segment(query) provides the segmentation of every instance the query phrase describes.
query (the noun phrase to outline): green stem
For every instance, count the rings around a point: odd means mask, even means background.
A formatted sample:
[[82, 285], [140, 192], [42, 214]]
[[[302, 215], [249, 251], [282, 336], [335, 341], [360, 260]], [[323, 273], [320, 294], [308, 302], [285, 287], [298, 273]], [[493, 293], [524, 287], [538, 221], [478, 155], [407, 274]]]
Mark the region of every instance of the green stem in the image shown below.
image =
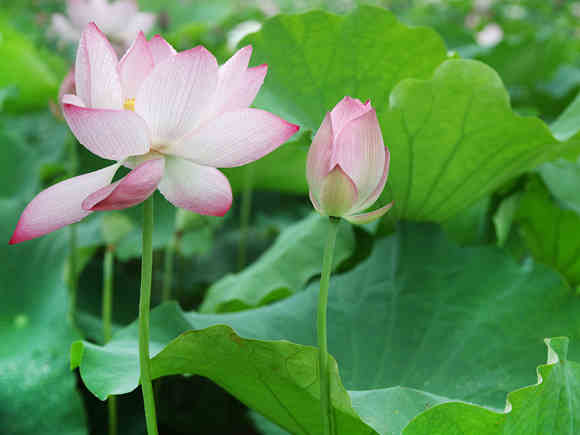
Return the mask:
[[77, 260], [77, 228], [75, 224], [69, 226], [69, 257], [68, 280], [69, 312], [68, 310], [69, 322], [73, 327], [76, 323], [75, 318], [77, 299], [78, 274], [77, 271], [78, 267]]
[[165, 268], [164, 272], [162, 294], [162, 301], [164, 302], [170, 300], [172, 291], [173, 279], [174, 260], [176, 248], [176, 243], [177, 235], [175, 231], [172, 235], [171, 239], [165, 250], [164, 267]]
[[104, 270], [103, 295], [102, 302], [102, 311], [103, 333], [104, 341], [105, 345], [111, 339], [112, 333], [112, 300], [113, 296], [114, 256], [113, 247], [108, 246], [105, 252], [103, 268]]
[[139, 344], [140, 378], [143, 397], [147, 430], [148, 435], [158, 435], [156, 416], [154, 395], [152, 386], [149, 349], [149, 317], [151, 293], [152, 271], [152, 236], [154, 220], [154, 198], [152, 194], [144, 203], [144, 213], [142, 255], [141, 284], [139, 310]]
[[253, 186], [253, 169], [250, 165], [245, 167], [244, 189], [242, 193], [242, 197], [240, 217], [240, 239], [238, 249], [238, 270], [242, 270], [246, 264], [246, 257], [248, 232], [251, 213]]
[[115, 395], [109, 396], [107, 401], [108, 407], [108, 435], [117, 435], [117, 426], [118, 428], [117, 422], [118, 418], [117, 417], [117, 399]]
[[[112, 319], [113, 289], [114, 267], [114, 246], [107, 246], [105, 253], [103, 266], [104, 274], [103, 288], [102, 307], [103, 336], [105, 344], [109, 342], [112, 336]], [[116, 397], [112, 395], [108, 397], [108, 435], [117, 435], [117, 414]]]
[[335, 244], [340, 218], [329, 217], [329, 229], [326, 246], [324, 252], [318, 304], [317, 324], [318, 344], [320, 350], [319, 355], [320, 393], [321, 415], [324, 435], [335, 434], [330, 394], [329, 358], [327, 342], [327, 306], [329, 285]]

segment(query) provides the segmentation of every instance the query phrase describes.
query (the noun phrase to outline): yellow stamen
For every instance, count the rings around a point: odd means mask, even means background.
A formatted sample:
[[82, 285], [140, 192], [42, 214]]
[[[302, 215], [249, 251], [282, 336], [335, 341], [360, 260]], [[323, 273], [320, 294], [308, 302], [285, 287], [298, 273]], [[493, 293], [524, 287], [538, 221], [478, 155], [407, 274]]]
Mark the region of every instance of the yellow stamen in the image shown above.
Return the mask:
[[126, 99], [123, 105], [124, 109], [127, 110], [134, 111], [135, 107], [135, 98], [130, 98]]

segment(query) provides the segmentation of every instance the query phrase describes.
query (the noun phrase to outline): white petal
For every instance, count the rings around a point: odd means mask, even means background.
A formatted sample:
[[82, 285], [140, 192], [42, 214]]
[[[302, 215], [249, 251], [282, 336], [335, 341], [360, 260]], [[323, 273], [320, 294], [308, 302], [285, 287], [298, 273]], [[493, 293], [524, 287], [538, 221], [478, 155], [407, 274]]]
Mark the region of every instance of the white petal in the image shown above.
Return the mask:
[[148, 44], [143, 32], [139, 32], [135, 40], [129, 49], [119, 63], [119, 68], [123, 92], [123, 99], [136, 98], [138, 90], [144, 80], [154, 68], [154, 62]]
[[203, 47], [199, 46], [190, 50], [171, 56], [155, 67], [140, 87], [135, 104], [135, 111], [145, 119], [151, 131], [153, 144], [160, 148], [168, 145], [180, 138], [186, 133], [194, 129], [203, 113], [207, 108], [216, 86], [218, 66], [215, 57]]
[[83, 219], [92, 212], [83, 209], [81, 205], [83, 201], [89, 194], [110, 183], [115, 173], [120, 165], [118, 163], [100, 170], [65, 180], [42, 191], [28, 204], [21, 216], [10, 242], [12, 244], [36, 238]]
[[204, 215], [223, 216], [230, 208], [232, 201], [232, 193], [230, 185], [226, 177], [217, 169], [205, 166], [198, 165], [180, 158], [172, 157], [166, 157], [166, 172], [158, 188], [166, 199], [176, 206]]
[[85, 103], [89, 107], [105, 109], [120, 109], [122, 105], [121, 83], [117, 67], [118, 60], [115, 52], [107, 39], [93, 22], [83, 32], [78, 48], [75, 69], [75, 77], [76, 93]]
[[182, 157], [202, 165], [214, 167], [230, 167], [239, 166], [257, 160], [272, 151], [286, 141], [300, 128], [268, 112], [257, 109], [244, 109], [233, 112], [227, 112], [208, 122], [198, 129], [189, 134], [173, 146], [167, 149], [168, 153]]
[[72, 104], [64, 103], [63, 108], [64, 116], [69, 126], [80, 143], [93, 153], [106, 159], [120, 160], [130, 156], [144, 154], [149, 151], [149, 132], [144, 120], [132, 111], [83, 108]]

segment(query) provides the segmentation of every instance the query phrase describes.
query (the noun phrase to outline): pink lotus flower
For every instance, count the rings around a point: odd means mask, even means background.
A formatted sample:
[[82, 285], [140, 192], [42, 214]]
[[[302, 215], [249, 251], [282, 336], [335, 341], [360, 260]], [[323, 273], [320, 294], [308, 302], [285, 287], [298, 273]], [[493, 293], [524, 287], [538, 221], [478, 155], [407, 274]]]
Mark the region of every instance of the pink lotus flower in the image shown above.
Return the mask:
[[[176, 206], [206, 215], [223, 216], [231, 206], [232, 194], [228, 179], [216, 168], [239, 166], [257, 160], [289, 139], [300, 128], [266, 111], [249, 108], [262, 84], [267, 71], [267, 65], [247, 68], [252, 49], [249, 45], [241, 49], [220, 67], [211, 52], [200, 46], [178, 53], [159, 35], [147, 41], [142, 31], [120, 61], [106, 38], [94, 24], [90, 24], [80, 39], [75, 68], [76, 95], [67, 94], [62, 98], [64, 116], [78, 141], [97, 156], [118, 162], [103, 169], [66, 180], [39, 193], [23, 211], [10, 243], [16, 243], [38, 237], [80, 220], [96, 210], [110, 210], [127, 208], [142, 202], [158, 188], [168, 201]], [[133, 170], [123, 178], [111, 184], [114, 175], [122, 164]]]
[[393, 202], [375, 211], [359, 214], [375, 202], [383, 190], [387, 179], [389, 168], [389, 153], [384, 145], [382, 135], [375, 111], [371, 106], [370, 101], [365, 104], [348, 96], [343, 98], [325, 118], [314, 139], [308, 154], [307, 165], [307, 178], [310, 189], [310, 199], [316, 210], [323, 215], [342, 217], [353, 223], [360, 224], [370, 222], [381, 217], [392, 207]]
[[83, 30], [91, 22], [96, 22], [104, 33], [110, 38], [116, 48], [122, 52], [128, 47], [140, 30], [146, 33], [151, 29], [155, 21], [155, 15], [151, 13], [139, 12], [136, 0], [118, 0], [111, 3], [107, 0], [67, 0], [66, 11], [68, 18], [61, 14], [53, 14], [51, 30], [59, 36], [63, 41], [77, 43]]

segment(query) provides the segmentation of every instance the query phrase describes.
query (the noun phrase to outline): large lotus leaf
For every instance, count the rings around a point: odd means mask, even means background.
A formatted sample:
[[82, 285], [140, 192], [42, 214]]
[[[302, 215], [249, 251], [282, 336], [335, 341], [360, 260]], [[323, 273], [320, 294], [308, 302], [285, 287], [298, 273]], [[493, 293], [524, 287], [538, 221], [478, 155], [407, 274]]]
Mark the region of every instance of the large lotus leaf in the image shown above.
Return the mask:
[[244, 42], [251, 43], [255, 49], [251, 60], [255, 64], [268, 63], [268, 74], [255, 102], [256, 107], [265, 107], [307, 129], [317, 130], [326, 112], [346, 95], [364, 99], [371, 98], [374, 106], [380, 112], [387, 107], [389, 94], [398, 82], [407, 78], [428, 78], [434, 70], [446, 57], [446, 51], [443, 41], [432, 29], [421, 27], [410, 27], [398, 21], [394, 15], [385, 9], [372, 7], [362, 7], [345, 16], [339, 16], [320, 11], [314, 11], [297, 15], [279, 15], [264, 23], [262, 30], [247, 37]]
[[[448, 60], [441, 40], [431, 29], [411, 28], [401, 23], [389, 12], [381, 8], [362, 7], [343, 17], [320, 12], [275, 17], [265, 23], [261, 31], [247, 37], [245, 41], [254, 45], [253, 63], [268, 62], [269, 73], [255, 103], [315, 132], [326, 113], [345, 95], [371, 100], [378, 113], [385, 141], [391, 152], [391, 171], [382, 202], [395, 199], [392, 216], [406, 219], [443, 221], [488, 194], [508, 180], [564, 152], [572, 145], [560, 143], [540, 119], [517, 116], [511, 109], [508, 95], [498, 75], [486, 65], [476, 61]], [[304, 188], [305, 149], [299, 148], [290, 160], [272, 155], [267, 168], [270, 174], [278, 169], [283, 176], [260, 184], [261, 188], [276, 188], [279, 183], [292, 192]], [[295, 172], [294, 185], [287, 175]]]
[[390, 147], [393, 164], [387, 189], [397, 204], [394, 209], [399, 216], [422, 220], [445, 220], [517, 175], [553, 158], [568, 149], [571, 145], [558, 142], [541, 120], [531, 117], [520, 117], [511, 110], [508, 95], [499, 77], [492, 69], [477, 61], [448, 60], [439, 67], [430, 81], [407, 80], [399, 84], [391, 94], [389, 111], [382, 116], [384, 139]]
[[[0, 250], [0, 291], [3, 296], [0, 310], [0, 422], [1, 432], [13, 435], [31, 435], [40, 433], [50, 435], [87, 435], [84, 412], [81, 400], [76, 390], [76, 379], [69, 369], [66, 354], [71, 342], [78, 337], [67, 321], [67, 293], [63, 277], [63, 269], [67, 254], [67, 232], [60, 232], [40, 239], [13, 246], [4, 245]], [[0, 238], [2, 244], [6, 243], [24, 205], [20, 200], [0, 198]], [[3, 184], [13, 181], [2, 174]]]
[[557, 160], [543, 164], [538, 170], [544, 182], [550, 191], [560, 203], [563, 207], [573, 209], [576, 213], [580, 213], [580, 192], [578, 188], [580, 185], [580, 164], [562, 158]]
[[[268, 74], [254, 104], [258, 107], [266, 109], [300, 125], [303, 130], [317, 130], [325, 114], [346, 95], [372, 100], [373, 105], [381, 113], [388, 105], [389, 93], [398, 82], [406, 78], [428, 78], [447, 55], [443, 40], [431, 29], [420, 27], [410, 27], [398, 21], [393, 14], [382, 8], [362, 7], [342, 17], [318, 10], [296, 15], [279, 15], [265, 22], [261, 31], [247, 37], [241, 44], [253, 44], [252, 64], [268, 63]], [[286, 144], [265, 159], [253, 163], [255, 186], [264, 189], [282, 189], [287, 192], [306, 193], [305, 163], [310, 137], [306, 135], [295, 141]], [[241, 185], [244, 168], [227, 170], [235, 190]]]
[[580, 426], [580, 363], [567, 360], [568, 339], [564, 337], [545, 339], [548, 349], [548, 362], [537, 369], [538, 384], [509, 393], [506, 412], [500, 413], [471, 404], [455, 402], [438, 405], [419, 415], [404, 429], [404, 435], [451, 435], [470, 434], [493, 435], [500, 433], [506, 435], [543, 434], [576, 435]]
[[[302, 289], [310, 278], [320, 273], [322, 266], [322, 256], [329, 227], [328, 219], [313, 213], [311, 216], [285, 229], [270, 249], [263, 254], [256, 262], [245, 268], [242, 272], [225, 276], [210, 287], [200, 309], [202, 313], [236, 311], [253, 307], [284, 298]], [[337, 238], [334, 257], [334, 268], [351, 255], [355, 246], [352, 228], [347, 222], [342, 222]]]
[[[397, 386], [426, 390], [438, 396], [502, 408], [507, 392], [535, 382], [529, 369], [543, 360], [542, 338], [566, 334], [577, 339], [580, 328], [580, 301], [555, 272], [531, 262], [519, 265], [507, 254], [494, 247], [459, 247], [448, 240], [435, 226], [405, 224], [391, 237], [377, 241], [369, 258], [351, 271], [332, 279], [329, 303], [329, 349], [338, 362], [343, 385], [349, 390], [379, 390]], [[310, 346], [316, 343], [315, 324], [318, 282], [306, 290], [277, 303], [253, 310], [217, 315], [183, 313], [173, 304], [164, 305], [152, 312], [152, 366], [155, 377], [181, 373], [201, 374], [209, 377], [255, 409], [295, 434], [305, 432], [300, 427], [308, 426], [311, 433], [320, 433], [315, 417], [317, 410], [317, 392], [316, 355]], [[74, 344], [72, 355], [73, 366], [80, 365], [81, 376], [89, 389], [100, 398], [133, 390], [138, 384], [137, 331], [135, 323], [116, 335], [105, 348], [81, 342]], [[353, 395], [352, 405], [366, 423], [353, 433], [364, 433], [366, 425], [376, 428], [389, 426], [397, 413], [378, 413], [376, 401], [357, 400]], [[350, 428], [357, 422], [341, 387], [337, 372], [333, 371], [333, 402], [341, 427]], [[384, 409], [396, 409], [385, 394]]]
[[567, 140], [571, 138], [575, 138], [580, 130], [580, 92], [566, 109], [551, 125], [551, 129], [556, 137], [560, 140]]
[[518, 208], [514, 217], [524, 241], [536, 260], [553, 267], [564, 275], [571, 284], [575, 285], [580, 283], [580, 235], [577, 230], [580, 226], [580, 216], [573, 210], [563, 208], [550, 198], [550, 193], [541, 184], [538, 180], [533, 180], [528, 185], [525, 193], [520, 196], [518, 203]]

